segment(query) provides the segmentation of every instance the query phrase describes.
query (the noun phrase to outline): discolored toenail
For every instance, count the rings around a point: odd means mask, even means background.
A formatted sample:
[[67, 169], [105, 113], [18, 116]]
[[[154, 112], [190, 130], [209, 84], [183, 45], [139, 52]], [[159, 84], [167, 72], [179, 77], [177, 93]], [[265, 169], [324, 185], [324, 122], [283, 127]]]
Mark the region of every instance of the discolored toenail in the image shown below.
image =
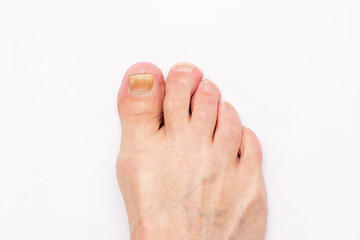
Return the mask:
[[135, 94], [144, 95], [149, 93], [152, 91], [154, 83], [154, 76], [151, 74], [137, 74], [129, 76], [129, 92], [133, 94]]

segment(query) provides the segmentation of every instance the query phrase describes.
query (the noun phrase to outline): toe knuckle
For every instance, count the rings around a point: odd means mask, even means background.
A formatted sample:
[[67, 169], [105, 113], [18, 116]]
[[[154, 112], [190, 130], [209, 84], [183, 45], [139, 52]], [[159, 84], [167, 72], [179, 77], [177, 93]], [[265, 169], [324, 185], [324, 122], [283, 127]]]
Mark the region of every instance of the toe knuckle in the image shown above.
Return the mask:
[[224, 141], [225, 142], [233, 142], [240, 143], [241, 139], [241, 133], [240, 129], [236, 128], [229, 128], [225, 130], [224, 130], [222, 134]]
[[170, 90], [174, 90], [175, 91], [181, 89], [185, 89], [189, 88], [190, 85], [192, 81], [192, 79], [187, 78], [189, 77], [181, 76], [174, 76], [170, 78], [166, 81], [166, 89]]
[[167, 111], [171, 111], [175, 109], [179, 109], [181, 105], [180, 101], [176, 101], [176, 99], [172, 98], [167, 98], [163, 105], [164, 110]]
[[210, 105], [210, 106], [214, 105], [218, 105], [219, 101], [219, 98], [213, 93], [207, 93], [202, 96], [197, 99], [199, 100], [197, 100], [199, 104], [204, 105]]

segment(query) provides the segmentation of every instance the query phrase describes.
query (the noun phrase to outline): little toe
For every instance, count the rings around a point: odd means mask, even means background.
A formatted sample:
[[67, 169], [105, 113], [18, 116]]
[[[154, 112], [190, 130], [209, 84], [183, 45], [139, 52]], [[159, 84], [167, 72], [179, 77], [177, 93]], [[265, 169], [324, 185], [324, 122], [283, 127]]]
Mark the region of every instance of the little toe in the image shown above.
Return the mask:
[[190, 110], [190, 102], [191, 98], [197, 87], [202, 78], [202, 72], [195, 66], [191, 64], [187, 63], [179, 63], [172, 67], [168, 75], [165, 86], [165, 97], [163, 105], [164, 113], [165, 130], [169, 131], [177, 130], [182, 133], [185, 125], [189, 123], [190, 115], [189, 108]]
[[199, 136], [203, 136], [208, 139], [212, 141], [216, 124], [218, 107], [221, 96], [220, 90], [218, 88], [215, 84], [208, 80], [204, 80], [200, 82], [200, 83], [194, 95], [191, 100], [191, 122], [192, 128], [195, 134]]
[[218, 111], [218, 115], [216, 128], [214, 136], [214, 141], [215, 145], [220, 149], [218, 150], [232, 161], [236, 162], [240, 148], [242, 132], [242, 124], [238, 114], [235, 108], [231, 104], [226, 101], [222, 101], [219, 105]]
[[118, 101], [117, 99], [119, 115], [121, 120], [123, 135], [130, 134], [135, 134], [139, 133], [144, 134], [149, 134], [157, 132], [162, 121], [162, 107], [164, 96], [164, 79], [162, 73], [158, 67], [150, 63], [145, 62], [141, 62], [133, 65], [126, 71], [120, 88], [118, 94]]
[[255, 170], [261, 170], [262, 160], [262, 152], [260, 143], [257, 137], [253, 131], [248, 128], [244, 127], [243, 126], [242, 133], [242, 139], [241, 146], [239, 154], [241, 155], [240, 161], [240, 165]]

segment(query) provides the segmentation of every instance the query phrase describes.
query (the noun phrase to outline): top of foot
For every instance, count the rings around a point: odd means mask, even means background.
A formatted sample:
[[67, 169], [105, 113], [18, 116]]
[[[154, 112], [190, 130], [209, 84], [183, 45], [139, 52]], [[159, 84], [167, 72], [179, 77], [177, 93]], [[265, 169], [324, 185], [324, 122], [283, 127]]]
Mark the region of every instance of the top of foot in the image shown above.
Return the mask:
[[258, 240], [264, 239], [266, 224], [266, 196], [261, 167], [262, 158], [261, 149], [258, 139], [250, 129], [243, 127], [237, 112], [229, 102], [221, 101], [221, 92], [212, 81], [202, 79], [202, 72], [194, 65], [187, 63], [180, 63], [172, 66], [165, 83], [161, 70], [151, 63], [141, 62], [130, 67], [125, 74], [118, 95], [118, 108], [122, 127], [121, 146], [117, 162], [117, 176], [127, 211], [132, 239], [250, 239]]

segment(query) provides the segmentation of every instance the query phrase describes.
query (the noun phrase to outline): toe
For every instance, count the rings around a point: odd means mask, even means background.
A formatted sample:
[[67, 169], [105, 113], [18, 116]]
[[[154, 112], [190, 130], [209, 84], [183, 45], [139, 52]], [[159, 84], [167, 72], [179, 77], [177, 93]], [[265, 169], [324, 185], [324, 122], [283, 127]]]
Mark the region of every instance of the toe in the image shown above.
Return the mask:
[[208, 80], [203, 80], [199, 84], [195, 93], [191, 101], [191, 123], [193, 130], [193, 132], [199, 136], [203, 136], [208, 139], [212, 141], [213, 140], [214, 130], [216, 125], [219, 102], [221, 98], [221, 94], [219, 89], [215, 84]]
[[214, 143], [222, 154], [232, 161], [232, 159], [235, 163], [239, 152], [241, 142], [242, 130], [242, 124], [238, 114], [234, 107], [229, 103], [225, 101], [221, 101], [219, 105], [218, 112], [218, 116], [215, 134], [214, 135]]
[[185, 126], [189, 121], [190, 115], [189, 111], [190, 107], [190, 100], [198, 85], [202, 78], [202, 72], [198, 68], [193, 65], [186, 63], [179, 63], [172, 67], [168, 75], [165, 86], [165, 97], [163, 107], [164, 111], [164, 115], [165, 129], [171, 131], [176, 129], [181, 132], [182, 132]]
[[159, 68], [150, 63], [145, 62], [141, 62], [133, 65], [129, 68], [125, 74], [120, 88], [118, 94], [118, 110], [122, 125], [122, 133], [125, 134], [129, 133], [134, 134], [138, 133], [145, 134], [153, 133], [157, 132], [162, 120], [162, 107], [164, 96], [164, 81], [163, 76]]
[[262, 152], [260, 143], [257, 137], [253, 131], [248, 128], [244, 127], [243, 126], [242, 133], [242, 139], [240, 151], [241, 158], [240, 159], [240, 164], [247, 168], [256, 170], [257, 169], [261, 169], [262, 157]]

